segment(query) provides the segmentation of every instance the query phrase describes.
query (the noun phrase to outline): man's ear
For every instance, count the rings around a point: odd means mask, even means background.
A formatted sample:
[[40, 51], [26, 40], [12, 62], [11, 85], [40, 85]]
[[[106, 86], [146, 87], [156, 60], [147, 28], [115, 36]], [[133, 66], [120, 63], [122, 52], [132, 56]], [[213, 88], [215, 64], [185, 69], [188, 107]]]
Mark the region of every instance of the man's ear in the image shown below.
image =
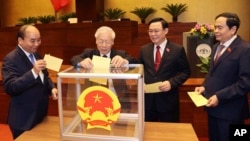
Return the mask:
[[168, 28], [166, 28], [164, 29], [165, 35], [168, 33]]
[[235, 26], [234, 26], [229, 30], [231, 30], [231, 34], [234, 35], [236, 34], [237, 27]]
[[18, 37], [18, 44], [21, 45], [22, 45], [23, 39], [20, 37]]

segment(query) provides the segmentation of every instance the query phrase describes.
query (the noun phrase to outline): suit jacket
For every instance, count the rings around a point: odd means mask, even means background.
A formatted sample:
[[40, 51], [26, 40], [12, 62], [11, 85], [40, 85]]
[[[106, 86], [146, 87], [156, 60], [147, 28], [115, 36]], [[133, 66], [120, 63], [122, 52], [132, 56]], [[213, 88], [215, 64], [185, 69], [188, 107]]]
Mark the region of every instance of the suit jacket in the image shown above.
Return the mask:
[[[47, 70], [43, 70], [44, 78], [44, 83], [41, 80], [39, 76], [36, 80], [34, 77], [31, 70], [33, 66], [26, 54], [22, 51], [20, 47], [15, 47], [17, 48], [12, 51], [3, 59], [2, 70], [3, 84], [5, 92], [11, 97], [10, 102], [9, 109], [8, 122], [10, 126], [16, 129], [23, 130], [27, 130], [33, 127], [43, 119], [47, 114], [49, 95], [54, 85], [48, 76]], [[37, 60], [41, 58], [38, 54], [33, 54]]]
[[[206, 98], [208, 98], [215, 94], [217, 95], [219, 101], [219, 105], [214, 108], [206, 108], [209, 115], [219, 118], [223, 119], [234, 120], [242, 120], [247, 117], [249, 113], [248, 111], [248, 107], [247, 94], [250, 88], [250, 44], [244, 41], [238, 36], [230, 45], [225, 52], [224, 52], [215, 65], [213, 60], [211, 61], [209, 73], [208, 73], [204, 82], [205, 92], [204, 94]], [[216, 47], [220, 44], [218, 43], [213, 47], [212, 54], [213, 59], [216, 52]]]
[[[100, 55], [100, 53], [98, 49], [86, 48], [83, 52], [82, 54], [73, 56], [71, 59], [71, 63], [73, 66], [77, 66], [77, 62], [78, 63], [85, 59], [85, 58], [89, 58], [92, 59], [93, 55], [101, 56]], [[130, 64], [138, 63], [138, 60], [128, 55], [125, 51], [121, 50], [119, 50], [111, 49], [110, 58], [112, 59], [114, 56], [119, 55], [124, 58], [128, 60]]]
[[140, 51], [139, 60], [144, 66], [144, 79], [146, 84], [148, 84], [156, 82], [168, 80], [171, 84], [171, 90], [167, 92], [162, 92], [154, 94], [146, 94], [145, 97], [145, 109], [148, 110], [152, 109], [154, 106], [159, 112], [174, 111], [172, 110], [178, 111], [179, 109], [179, 102], [178, 87], [184, 83], [190, 75], [191, 71], [187, 59], [184, 48], [183, 47], [168, 41], [164, 50], [161, 61], [158, 72], [155, 70], [154, 65], [154, 44], [152, 43], [146, 45], [142, 47]]

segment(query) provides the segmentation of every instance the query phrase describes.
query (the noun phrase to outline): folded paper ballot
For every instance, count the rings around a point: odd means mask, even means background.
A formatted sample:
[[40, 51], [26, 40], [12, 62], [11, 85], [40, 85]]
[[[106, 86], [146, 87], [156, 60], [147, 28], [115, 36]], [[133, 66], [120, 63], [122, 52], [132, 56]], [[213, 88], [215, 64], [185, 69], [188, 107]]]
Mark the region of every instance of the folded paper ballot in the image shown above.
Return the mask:
[[163, 83], [161, 82], [155, 82], [157, 83], [146, 84], [144, 85], [144, 89], [145, 93], [155, 93], [160, 92], [159, 86]]
[[[93, 73], [109, 73], [110, 71], [110, 65], [111, 59], [109, 58], [102, 57], [94, 55], [92, 58], [93, 67], [92, 69]], [[109, 79], [103, 78], [89, 78], [90, 81], [104, 85], [106, 85], [108, 80]]]
[[60, 69], [63, 61], [62, 59], [52, 56], [48, 54], [45, 54], [44, 59], [46, 62], [46, 68], [52, 70], [59, 72]]
[[207, 104], [208, 100], [202, 95], [197, 92], [188, 92], [189, 97], [190, 97], [193, 102], [197, 107], [204, 106]]

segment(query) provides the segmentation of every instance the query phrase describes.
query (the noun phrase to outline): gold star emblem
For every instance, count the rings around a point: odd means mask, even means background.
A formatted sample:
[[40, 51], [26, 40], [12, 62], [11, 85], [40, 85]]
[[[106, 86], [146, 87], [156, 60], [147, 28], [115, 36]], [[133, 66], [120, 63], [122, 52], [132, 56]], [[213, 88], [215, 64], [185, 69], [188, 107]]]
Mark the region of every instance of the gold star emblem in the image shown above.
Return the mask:
[[101, 97], [97, 94], [95, 97], [94, 95], [95, 103], [99, 102], [100, 104], [101, 102], [102, 97]]

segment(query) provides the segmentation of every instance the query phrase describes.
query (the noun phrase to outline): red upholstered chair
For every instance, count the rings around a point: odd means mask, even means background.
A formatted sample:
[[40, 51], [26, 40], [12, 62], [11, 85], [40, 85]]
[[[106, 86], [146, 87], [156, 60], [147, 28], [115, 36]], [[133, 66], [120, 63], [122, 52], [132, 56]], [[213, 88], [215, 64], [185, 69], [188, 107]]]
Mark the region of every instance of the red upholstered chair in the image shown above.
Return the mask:
[[8, 124], [0, 124], [0, 141], [14, 141], [13, 138], [13, 137]]

